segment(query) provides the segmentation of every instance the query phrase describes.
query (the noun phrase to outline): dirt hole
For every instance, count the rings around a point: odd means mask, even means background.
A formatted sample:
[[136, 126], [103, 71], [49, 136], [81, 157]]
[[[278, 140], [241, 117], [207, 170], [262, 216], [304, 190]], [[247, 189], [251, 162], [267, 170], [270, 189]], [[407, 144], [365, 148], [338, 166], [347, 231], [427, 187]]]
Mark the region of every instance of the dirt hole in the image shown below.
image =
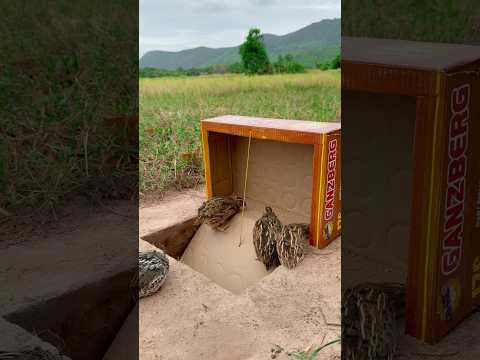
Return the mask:
[[[253, 286], [274, 270], [267, 271], [263, 263], [257, 260], [252, 239], [254, 223], [263, 213], [266, 204], [247, 198], [248, 207], [244, 213], [235, 215], [229, 223], [229, 228], [224, 232], [214, 231], [208, 225], [196, 226], [193, 219], [175, 225], [163, 230], [142, 237], [142, 239], [163, 250], [169, 255], [185, 264], [191, 268], [207, 277], [218, 285], [235, 294], [240, 294], [246, 289]], [[280, 219], [290, 219], [287, 212], [278, 209], [277, 213]]]
[[36, 304], [20, 311], [4, 316], [7, 320], [21, 327], [55, 346], [64, 354], [74, 360], [81, 359], [102, 359], [125, 320], [135, 305], [135, 295], [130, 287], [130, 283], [133, 275], [133, 271], [120, 273], [108, 278], [54, 298]]

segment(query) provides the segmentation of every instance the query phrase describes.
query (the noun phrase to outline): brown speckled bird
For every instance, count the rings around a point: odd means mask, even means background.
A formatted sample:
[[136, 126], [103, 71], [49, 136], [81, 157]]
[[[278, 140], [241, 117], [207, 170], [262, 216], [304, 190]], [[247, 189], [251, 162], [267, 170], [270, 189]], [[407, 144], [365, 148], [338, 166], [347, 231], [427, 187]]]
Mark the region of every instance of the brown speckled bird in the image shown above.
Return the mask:
[[22, 360], [61, 360], [65, 358], [57, 351], [52, 351], [43, 349], [39, 347], [33, 347], [35, 348], [16, 351], [0, 351], [0, 360], [6, 359], [5, 360], [9, 359], [11, 360], [15, 359]]
[[290, 224], [282, 227], [281, 231], [277, 234], [276, 243], [276, 247], [280, 263], [284, 266], [291, 269], [297, 266], [303, 259], [307, 251], [309, 235], [309, 224], [296, 223], [294, 224]]
[[389, 283], [377, 284], [365, 283], [345, 290], [342, 299], [342, 359], [349, 360], [390, 360], [394, 358], [397, 338], [396, 327], [396, 317], [402, 314], [405, 302], [405, 288], [403, 284]]
[[239, 197], [221, 196], [216, 196], [204, 202], [198, 210], [198, 216], [195, 223], [198, 225], [202, 223], [205, 223], [215, 230], [222, 231], [228, 229], [231, 218], [241, 210], [243, 205], [243, 199]]
[[139, 292], [139, 298], [141, 298], [152, 295], [158, 291], [164, 283], [169, 272], [169, 260], [164, 251], [150, 250], [148, 251], [144, 251], [139, 253], [138, 277], [137, 281]]
[[267, 270], [280, 265], [276, 248], [276, 237], [282, 226], [280, 221], [270, 207], [266, 207], [263, 216], [256, 221], [253, 230], [253, 242], [257, 258], [265, 264]]

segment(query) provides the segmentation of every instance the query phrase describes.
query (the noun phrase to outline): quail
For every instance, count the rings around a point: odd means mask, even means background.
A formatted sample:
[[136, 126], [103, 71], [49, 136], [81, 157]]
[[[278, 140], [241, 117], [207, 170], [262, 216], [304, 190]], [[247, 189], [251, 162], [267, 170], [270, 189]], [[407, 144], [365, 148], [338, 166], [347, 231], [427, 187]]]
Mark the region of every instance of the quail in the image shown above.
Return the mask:
[[158, 291], [164, 283], [169, 272], [169, 261], [164, 252], [155, 250], [139, 252], [139, 261], [138, 278], [134, 279], [135, 283], [134, 285], [138, 286], [139, 298], [150, 296]]
[[43, 349], [37, 346], [31, 349], [27, 349], [18, 351], [0, 351], [0, 360], [8, 360], [6, 359], [13, 360], [63, 360], [63, 356], [57, 351], [53, 352], [53, 351]]
[[290, 269], [295, 268], [304, 258], [307, 250], [309, 234], [309, 225], [302, 223], [296, 223], [283, 226], [280, 232], [278, 232], [276, 240], [276, 247], [280, 263], [284, 266]]
[[348, 289], [344, 293], [342, 297], [342, 359], [349, 360], [390, 360], [394, 358], [396, 347], [396, 317], [401, 314], [405, 300], [405, 290], [403, 284], [388, 283], [382, 284], [364, 283]]
[[276, 246], [276, 237], [282, 226], [281, 222], [271, 208], [267, 206], [263, 215], [255, 223], [253, 230], [253, 242], [257, 258], [264, 263], [267, 271], [279, 265], [278, 256]]
[[204, 202], [198, 210], [198, 216], [195, 222], [196, 225], [200, 225], [201, 223], [205, 223], [215, 230], [220, 231], [224, 231], [228, 229], [231, 218], [241, 210], [244, 204], [243, 199], [244, 198], [227, 196], [216, 196]]

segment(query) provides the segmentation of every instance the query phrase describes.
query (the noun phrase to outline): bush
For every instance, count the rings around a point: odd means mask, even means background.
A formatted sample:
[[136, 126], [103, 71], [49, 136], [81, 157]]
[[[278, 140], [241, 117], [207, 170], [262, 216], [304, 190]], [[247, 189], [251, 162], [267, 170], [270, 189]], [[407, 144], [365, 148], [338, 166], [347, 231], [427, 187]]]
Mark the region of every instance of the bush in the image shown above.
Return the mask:
[[341, 67], [341, 61], [340, 54], [339, 54], [332, 60], [331, 64], [331, 68], [333, 69], [337, 69]]
[[237, 63], [232, 64], [228, 66], [228, 72], [231, 73], [237, 73], [235, 74], [243, 73], [245, 70], [242, 64], [237, 62]]
[[289, 54], [288, 54], [284, 56], [280, 55], [277, 60], [278, 61], [273, 64], [274, 72], [277, 73], [303, 73], [306, 71], [305, 67], [301, 64], [296, 62], [293, 60], [293, 56]]
[[317, 64], [316, 68], [322, 70], [339, 69], [341, 66], [341, 58], [339, 53], [335, 58], [328, 62], [322, 63]]

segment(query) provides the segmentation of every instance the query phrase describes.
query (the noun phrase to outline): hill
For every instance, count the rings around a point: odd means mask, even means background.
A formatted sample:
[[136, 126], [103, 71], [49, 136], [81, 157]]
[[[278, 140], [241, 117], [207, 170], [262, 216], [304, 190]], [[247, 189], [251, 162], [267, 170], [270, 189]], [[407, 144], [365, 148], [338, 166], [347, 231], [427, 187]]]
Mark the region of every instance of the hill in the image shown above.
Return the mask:
[[[303, 64], [308, 67], [313, 67], [317, 63], [330, 59], [340, 52], [341, 34], [341, 26], [340, 19], [327, 19], [312, 24], [294, 32], [281, 36], [270, 34], [264, 34], [264, 41], [271, 60], [275, 60], [279, 55], [292, 54], [295, 60]], [[157, 51], [151, 51], [144, 54], [140, 60], [140, 68], [149, 67], [170, 70], [174, 70], [180, 67], [185, 69], [196, 68], [203, 68], [214, 65], [221, 64], [231, 64], [240, 61], [240, 58], [237, 47], [219, 48], [215, 48], [200, 47], [177, 52]]]

